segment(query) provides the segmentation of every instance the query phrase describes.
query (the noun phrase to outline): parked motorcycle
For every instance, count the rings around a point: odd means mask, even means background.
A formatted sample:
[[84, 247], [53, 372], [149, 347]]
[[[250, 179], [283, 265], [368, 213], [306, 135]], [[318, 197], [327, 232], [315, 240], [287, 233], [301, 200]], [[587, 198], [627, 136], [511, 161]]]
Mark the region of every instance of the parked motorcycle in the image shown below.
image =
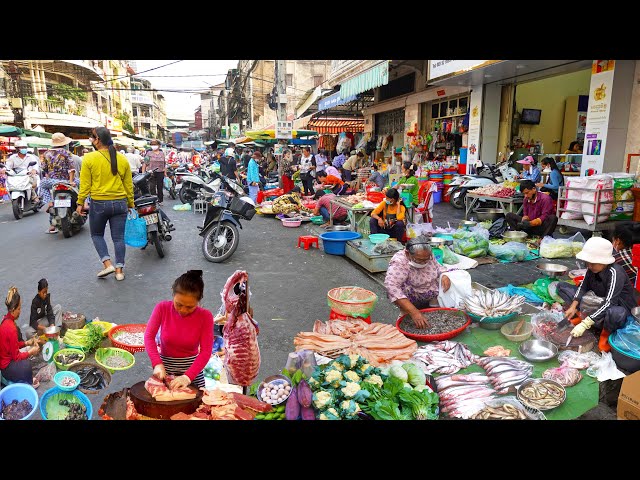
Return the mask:
[[149, 180], [156, 169], [153, 170], [138, 174], [133, 177], [134, 190], [138, 191], [140, 195], [134, 195], [134, 205], [139, 217], [143, 218], [147, 226], [147, 240], [154, 245], [160, 258], [165, 257], [163, 242], [172, 240], [170, 232], [176, 229], [170, 223], [168, 219], [162, 214], [158, 204], [158, 196], [149, 194]]
[[217, 192], [220, 187], [221, 182], [219, 174], [212, 172], [211, 173], [213, 179], [208, 182], [202, 177], [194, 173], [180, 171], [179, 168], [176, 172], [176, 177], [180, 179], [181, 186], [178, 193], [178, 197], [183, 204], [187, 203], [192, 204], [200, 192], [207, 194], [213, 194]]
[[238, 227], [242, 228], [240, 218], [250, 221], [256, 212], [253, 200], [246, 195], [242, 186], [235, 181], [214, 173], [216, 180], [222, 184], [207, 207], [206, 215], [202, 227], [198, 227], [201, 231], [199, 235], [203, 237], [202, 246], [202, 251], [206, 260], [216, 263], [223, 262], [233, 255], [239, 243], [239, 234]]
[[16, 220], [23, 218], [24, 212], [30, 210], [37, 213], [42, 206], [42, 202], [35, 202], [32, 193], [31, 177], [28, 173], [28, 167], [34, 166], [37, 162], [33, 161], [29, 163], [27, 168], [17, 171], [11, 169], [7, 169], [6, 187], [11, 197], [13, 213]]
[[457, 209], [463, 209], [465, 206], [465, 198], [468, 191], [483, 187], [490, 184], [500, 183], [506, 180], [512, 181], [516, 179], [518, 173], [512, 168], [507, 166], [506, 161], [496, 165], [486, 164], [479, 160], [475, 175], [460, 175], [453, 179], [445, 196], [450, 197], [450, 204]]
[[59, 182], [52, 189], [53, 206], [51, 210], [53, 217], [53, 223], [58, 229], [62, 230], [64, 238], [68, 238], [81, 229], [86, 221], [86, 216], [80, 215], [76, 213], [78, 194], [78, 190], [76, 186], [68, 182]]

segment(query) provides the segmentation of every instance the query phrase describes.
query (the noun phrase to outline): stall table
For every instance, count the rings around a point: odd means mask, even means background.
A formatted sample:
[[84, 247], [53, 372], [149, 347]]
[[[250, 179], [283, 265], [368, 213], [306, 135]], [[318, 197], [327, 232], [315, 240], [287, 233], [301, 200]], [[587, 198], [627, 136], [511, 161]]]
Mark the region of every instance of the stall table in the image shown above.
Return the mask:
[[498, 208], [502, 208], [505, 213], [509, 212], [517, 214], [521, 214], [523, 207], [523, 203], [524, 197], [513, 197], [503, 198], [474, 193], [473, 191], [468, 191], [465, 197], [465, 219], [468, 219], [469, 216], [478, 205], [481, 200], [498, 202]]
[[[330, 200], [330, 204], [334, 204], [345, 209], [347, 212], [347, 217], [350, 223], [350, 230], [357, 233], [357, 226], [358, 222], [364, 217], [368, 216], [370, 212], [374, 210], [374, 207], [353, 208], [353, 205], [336, 199]], [[332, 225], [333, 223], [333, 210], [334, 209], [330, 208], [330, 218], [329, 220]]]

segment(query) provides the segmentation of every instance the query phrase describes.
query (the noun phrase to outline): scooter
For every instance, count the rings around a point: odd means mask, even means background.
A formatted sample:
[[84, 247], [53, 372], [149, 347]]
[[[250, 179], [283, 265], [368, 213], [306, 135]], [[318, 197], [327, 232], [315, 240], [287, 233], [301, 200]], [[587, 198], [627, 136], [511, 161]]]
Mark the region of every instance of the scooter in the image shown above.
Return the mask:
[[220, 188], [221, 182], [219, 174], [211, 171], [212, 175], [215, 173], [214, 179], [208, 182], [202, 177], [196, 174], [188, 172], [181, 172], [179, 168], [176, 172], [176, 177], [180, 179], [181, 186], [178, 193], [178, 197], [183, 204], [187, 203], [192, 204], [194, 200], [198, 197], [199, 193], [210, 194], [215, 194]]
[[202, 227], [198, 227], [201, 231], [199, 235], [203, 237], [202, 246], [202, 251], [206, 260], [215, 263], [223, 262], [233, 255], [239, 243], [239, 233], [238, 228], [242, 228], [240, 218], [250, 221], [256, 212], [253, 200], [246, 195], [242, 186], [233, 180], [214, 173], [215, 179], [221, 183], [220, 188], [214, 193], [213, 198], [208, 204], [205, 218]]
[[53, 224], [62, 231], [64, 238], [68, 238], [81, 229], [86, 221], [86, 216], [77, 214], [76, 210], [77, 206], [78, 190], [76, 186], [67, 182], [60, 182], [55, 185], [52, 190], [53, 204], [52, 210]]
[[489, 164], [485, 164], [479, 159], [476, 169], [477, 174], [473, 175], [464, 175], [458, 176], [449, 184], [449, 188], [445, 196], [450, 198], [450, 204], [457, 209], [463, 209], [465, 205], [465, 198], [468, 191], [480, 188], [495, 183], [500, 183], [506, 180], [513, 181], [517, 176], [517, 171], [507, 166], [506, 161], [496, 165]]
[[24, 212], [30, 210], [36, 214], [43, 205], [41, 202], [35, 202], [32, 193], [32, 186], [30, 180], [31, 176], [27, 173], [28, 167], [35, 166], [37, 162], [33, 161], [29, 163], [27, 168], [21, 170], [17, 172], [12, 169], [7, 169], [6, 187], [11, 197], [13, 213], [16, 220], [23, 218]]

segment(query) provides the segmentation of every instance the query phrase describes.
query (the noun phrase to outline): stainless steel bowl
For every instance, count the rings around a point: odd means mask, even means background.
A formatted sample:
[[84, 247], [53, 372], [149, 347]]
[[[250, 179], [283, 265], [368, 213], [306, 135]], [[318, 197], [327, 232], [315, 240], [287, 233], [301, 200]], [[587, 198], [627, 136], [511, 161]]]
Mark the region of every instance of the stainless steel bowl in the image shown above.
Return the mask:
[[494, 221], [500, 218], [504, 217], [504, 209], [496, 208], [479, 208], [473, 211], [475, 215], [479, 221]]
[[469, 228], [473, 227], [477, 225], [477, 222], [475, 221], [463, 220], [460, 224], [461, 227], [465, 228]]
[[569, 269], [569, 267], [560, 264], [546, 263], [543, 263], [536, 265], [537, 269], [550, 277], [559, 277], [564, 275]]
[[[549, 379], [539, 378], [530, 378], [516, 388], [516, 398], [526, 406], [542, 411], [550, 410], [559, 406], [566, 400], [566, 390], [564, 386], [557, 382]], [[535, 385], [537, 384], [548, 385], [552, 385], [563, 391], [562, 394], [558, 400], [557, 404], [550, 406], [541, 405], [534, 399], [530, 399], [521, 393], [526, 387]]]
[[528, 236], [529, 235], [525, 232], [519, 231], [506, 231], [502, 236], [504, 240], [525, 243]]
[[552, 343], [544, 340], [536, 339], [524, 341], [519, 347], [520, 354], [528, 360], [534, 362], [541, 362], [549, 360], [558, 354], [558, 347]]
[[[258, 400], [264, 401], [262, 398], [262, 394], [264, 389], [266, 385], [273, 382], [280, 383], [284, 385], [288, 385], [293, 389], [290, 379], [284, 375], [280, 374], [276, 374], [268, 377], [264, 379], [261, 383], [257, 391], [257, 396]], [[284, 403], [287, 399], [290, 394], [283, 399], [276, 403], [270, 405], [278, 405]]]
[[431, 246], [436, 247], [440, 247], [446, 244], [447, 243], [446, 239], [437, 237], [432, 237], [430, 240], [430, 242]]
[[335, 225], [327, 228], [326, 231], [347, 231], [349, 230], [349, 226], [343, 225]]

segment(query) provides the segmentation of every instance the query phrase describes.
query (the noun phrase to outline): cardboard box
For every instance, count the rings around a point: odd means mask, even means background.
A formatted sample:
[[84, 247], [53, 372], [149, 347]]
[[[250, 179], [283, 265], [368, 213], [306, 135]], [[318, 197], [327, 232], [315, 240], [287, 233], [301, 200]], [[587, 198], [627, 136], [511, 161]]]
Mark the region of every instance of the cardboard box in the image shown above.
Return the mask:
[[618, 399], [617, 418], [623, 420], [640, 420], [640, 371], [639, 371], [624, 378]]

